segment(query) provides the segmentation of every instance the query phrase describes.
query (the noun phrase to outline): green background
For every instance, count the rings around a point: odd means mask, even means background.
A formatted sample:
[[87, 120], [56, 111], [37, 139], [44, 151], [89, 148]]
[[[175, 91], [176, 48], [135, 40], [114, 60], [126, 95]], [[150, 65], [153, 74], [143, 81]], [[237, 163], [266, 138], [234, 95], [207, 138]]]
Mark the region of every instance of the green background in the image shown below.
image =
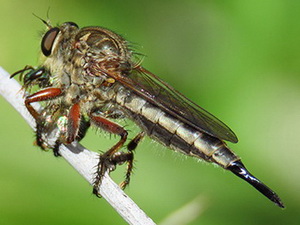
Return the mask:
[[[127, 39], [140, 45], [139, 51], [146, 54], [144, 66], [229, 125], [236, 133], [240, 140], [238, 144], [229, 144], [242, 158], [249, 170], [279, 194], [287, 208], [282, 210], [274, 205], [246, 183], [230, 173], [214, 166], [174, 153], [147, 139], [139, 147], [136, 153], [136, 169], [126, 193], [157, 223], [161, 222], [177, 210], [194, 201], [201, 205], [199, 210], [188, 209], [179, 217], [193, 220], [185, 224], [257, 224], [299, 224], [300, 196], [300, 162], [300, 1], [277, 0], [229, 1], [205, 0], [167, 1], [160, 0], [144, 1], [87, 1], [35, 0], [30, 1], [0, 0], [0, 65], [11, 73], [28, 65], [38, 65], [40, 39], [44, 26], [32, 13], [45, 18], [49, 7], [52, 24], [72, 21], [81, 26], [100, 25], [111, 29], [121, 34]], [[0, 224], [125, 224], [121, 217], [102, 199], [95, 198], [91, 193], [91, 187], [61, 158], [56, 158], [49, 152], [43, 152], [32, 145], [35, 134], [4, 99], [0, 98]], [[92, 129], [82, 143], [95, 151], [108, 149], [116, 140]], [[125, 170], [120, 167], [113, 175], [118, 183]]]

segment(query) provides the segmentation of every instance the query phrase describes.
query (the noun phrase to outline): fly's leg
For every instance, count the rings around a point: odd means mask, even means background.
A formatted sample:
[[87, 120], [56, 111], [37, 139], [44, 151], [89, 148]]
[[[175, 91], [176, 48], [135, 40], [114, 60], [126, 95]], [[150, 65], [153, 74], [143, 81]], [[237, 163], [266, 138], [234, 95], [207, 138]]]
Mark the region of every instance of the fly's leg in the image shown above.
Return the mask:
[[85, 136], [86, 132], [90, 125], [89, 121], [86, 121], [82, 115], [81, 117], [81, 111], [80, 102], [76, 102], [78, 103], [73, 104], [70, 108], [68, 116], [67, 132], [67, 136], [66, 140], [57, 139], [55, 143], [53, 148], [53, 152], [55, 156], [60, 156], [59, 149], [59, 147], [62, 143], [69, 144], [76, 140], [79, 141]]
[[81, 118], [79, 130], [77, 135], [76, 139], [78, 142], [82, 140], [85, 137], [86, 133], [90, 126], [91, 125], [89, 120], [86, 120], [84, 116], [81, 117]]
[[20, 77], [20, 81], [22, 79], [24, 72], [30, 70], [28, 73], [32, 73], [30, 72], [34, 71], [34, 67], [27, 65], [22, 69], [15, 72], [16, 73], [11, 74], [10, 78], [12, 78], [19, 74], [21, 75]]
[[31, 103], [43, 101], [53, 99], [57, 97], [62, 94], [62, 90], [59, 88], [48, 88], [43, 90], [42, 90], [35, 93], [26, 97], [25, 100], [25, 105], [27, 109], [34, 118], [36, 120], [38, 120], [40, 115], [32, 106]]
[[67, 139], [62, 142], [60, 139], [56, 140], [53, 150], [55, 156], [59, 156], [59, 147], [61, 143], [69, 144], [76, 140], [79, 141], [85, 136], [86, 132], [90, 125], [89, 121], [86, 121], [82, 115], [81, 116], [81, 111], [80, 102], [76, 102], [78, 103], [73, 104], [70, 108], [68, 116], [67, 133]]
[[129, 184], [130, 180], [130, 176], [133, 168], [133, 164], [134, 156], [133, 152], [120, 152], [114, 155], [113, 154], [111, 161], [114, 166], [118, 164], [119, 165], [121, 165], [127, 162], [127, 169], [125, 177], [125, 180], [119, 184], [120, 188], [125, 189], [128, 184]]
[[[135, 138], [131, 140], [127, 146], [127, 150], [130, 152], [121, 152], [113, 154], [110, 159], [108, 163], [108, 166], [111, 167], [106, 169], [114, 170], [115, 169], [115, 165], [119, 164], [120, 165], [125, 164], [123, 163], [127, 162], [127, 169], [125, 177], [125, 180], [118, 185], [123, 189], [125, 189], [129, 183], [130, 182], [130, 178], [133, 168], [133, 164], [134, 156], [133, 152], [136, 148], [138, 144], [142, 139], [145, 135], [145, 133], [144, 132], [140, 132]], [[99, 194], [97, 191], [95, 194], [95, 187], [94, 190], [94, 194], [99, 195]], [[103, 157], [103, 156], [104, 155], [100, 156]], [[104, 171], [103, 171], [104, 173], [106, 172]], [[100, 184], [99, 182], [98, 186]]]
[[43, 149], [45, 149], [44, 145], [43, 147], [43, 142], [42, 138], [43, 128], [42, 123], [40, 120], [40, 114], [32, 107], [31, 103], [43, 101], [53, 99], [61, 95], [62, 92], [61, 89], [57, 88], [48, 88], [43, 90], [42, 90], [35, 93], [26, 97], [25, 100], [25, 105], [30, 114], [33, 116], [36, 122], [36, 144], [42, 148]]
[[120, 140], [111, 148], [106, 152], [104, 154], [100, 155], [99, 164], [98, 162], [96, 176], [93, 189], [93, 193], [98, 196], [99, 196], [99, 186], [101, 183], [104, 175], [106, 171], [112, 171], [114, 168], [115, 164], [116, 163], [111, 160], [114, 158], [114, 154], [119, 151], [119, 149], [123, 146], [127, 139], [128, 133], [124, 128], [117, 124], [108, 120], [108, 119], [98, 115], [96, 116], [90, 114], [91, 121], [97, 126], [105, 130], [106, 131], [120, 136]]
[[[48, 148], [45, 144], [42, 135], [44, 132], [44, 126], [42, 121], [38, 122], [37, 120], [36, 129], [36, 140], [35, 145], [39, 146], [43, 150], [47, 149]], [[62, 143], [61, 140], [57, 139], [52, 149], [55, 157], [57, 157], [61, 156], [59, 152], [59, 148]]]
[[[130, 181], [130, 177], [133, 169], [133, 162], [134, 156], [133, 152], [136, 148], [139, 143], [145, 135], [145, 133], [143, 132], [141, 132], [133, 139], [128, 143], [127, 147], [128, 153], [122, 153], [128, 158], [126, 159], [127, 165], [127, 170], [125, 175], [125, 179], [120, 185], [121, 188], [124, 189], [125, 189], [127, 185], [128, 185]], [[125, 157], [121, 155], [121, 157], [119, 158]], [[123, 162], [125, 162], [124, 160]]]
[[57, 139], [53, 148], [53, 152], [55, 157], [57, 157], [61, 156], [59, 152], [59, 146], [61, 145], [61, 141], [58, 140]]
[[81, 121], [81, 110], [79, 102], [78, 102], [71, 106], [68, 116], [67, 133], [67, 138], [66, 143], [69, 144], [73, 142], [76, 138], [79, 132], [80, 125]]

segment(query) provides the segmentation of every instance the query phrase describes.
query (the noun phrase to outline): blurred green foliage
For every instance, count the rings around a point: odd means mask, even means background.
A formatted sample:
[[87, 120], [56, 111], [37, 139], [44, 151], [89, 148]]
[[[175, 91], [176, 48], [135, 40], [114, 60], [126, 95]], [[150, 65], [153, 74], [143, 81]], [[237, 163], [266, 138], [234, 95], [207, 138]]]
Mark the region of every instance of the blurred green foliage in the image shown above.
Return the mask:
[[[147, 55], [144, 61], [145, 67], [159, 76], [226, 123], [236, 132], [240, 140], [238, 144], [230, 145], [242, 158], [249, 169], [278, 193], [288, 208], [280, 210], [246, 183], [229, 173], [210, 165], [174, 153], [149, 140], [145, 140], [139, 147], [136, 154], [136, 169], [130, 186], [126, 191], [154, 221], [159, 222], [200, 195], [204, 209], [200, 216], [189, 224], [244, 224], [275, 224], [299, 224], [300, 194], [299, 163], [300, 107], [300, 2], [291, 0], [248, 1], [188, 0], [184, 1], [142, 0], [123, 1], [112, 0], [108, 1], [34, 0], [28, 1], [0, 0], [0, 23], [1, 27], [0, 46], [0, 65], [11, 73], [27, 65], [37, 65], [41, 35], [44, 26], [32, 13], [45, 18], [49, 7], [52, 24], [68, 21], [76, 22], [81, 26], [97, 25], [107, 27], [123, 35], [126, 39], [139, 44], [139, 51]], [[34, 134], [21, 118], [4, 99], [0, 97], [0, 146], [1, 150], [0, 165], [0, 224], [79, 224], [121, 224], [125, 223], [104, 200], [95, 198], [91, 193], [91, 188], [62, 158], [54, 158], [51, 152], [46, 153], [33, 146]], [[102, 133], [91, 130], [83, 143], [95, 151], [107, 149], [116, 139], [109, 139]], [[121, 180], [124, 168], [119, 168], [113, 175], [116, 180]]]

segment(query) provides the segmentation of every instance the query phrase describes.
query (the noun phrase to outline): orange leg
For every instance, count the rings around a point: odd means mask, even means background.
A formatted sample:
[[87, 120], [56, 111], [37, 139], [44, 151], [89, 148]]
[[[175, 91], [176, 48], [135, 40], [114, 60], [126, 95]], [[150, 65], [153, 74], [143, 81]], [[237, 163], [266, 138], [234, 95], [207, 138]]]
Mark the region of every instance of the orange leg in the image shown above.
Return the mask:
[[[61, 89], [57, 88], [49, 88], [42, 90], [35, 93], [26, 97], [25, 100], [25, 105], [27, 109], [34, 118], [36, 122], [36, 144], [42, 148], [43, 149], [45, 149], [45, 146], [43, 146], [43, 141], [41, 137], [41, 135], [43, 131], [41, 124], [40, 122], [39, 124], [40, 114], [32, 107], [31, 103], [36, 102], [48, 100], [53, 99], [61, 95], [62, 92]], [[54, 154], [57, 156], [59, 155], [57, 150], [55, 150], [58, 147], [54, 148]], [[58, 144], [55, 145], [58, 146]]]
[[62, 94], [62, 90], [58, 88], [49, 88], [42, 90], [35, 93], [26, 97], [25, 101], [25, 105], [28, 110], [30, 113], [35, 119], [36, 121], [39, 117], [39, 113], [32, 107], [30, 103], [42, 101], [53, 99], [57, 97]]
[[99, 196], [99, 190], [98, 188], [102, 181], [102, 179], [104, 175], [107, 170], [112, 171], [115, 167], [115, 162], [112, 161], [113, 157], [114, 159], [114, 154], [123, 146], [127, 139], [128, 132], [122, 127], [116, 123], [112, 122], [105, 118], [97, 115], [97, 116], [90, 115], [91, 121], [97, 126], [105, 130], [106, 131], [120, 136], [121, 138], [117, 143], [106, 152], [104, 154], [100, 155], [100, 159], [98, 164], [97, 167], [97, 172], [95, 180], [94, 185], [93, 193]]
[[[62, 143], [69, 144], [76, 140], [81, 140], [85, 134], [86, 131], [89, 126], [88, 122], [81, 118], [81, 113], [80, 102], [78, 102], [71, 106], [68, 116], [67, 132], [67, 136], [66, 141], [62, 141], [64, 142]], [[55, 144], [54, 149], [53, 147], [54, 154], [55, 156], [59, 156], [59, 147], [62, 142], [59, 138]], [[81, 132], [80, 134], [80, 130], [81, 128]]]
[[69, 144], [75, 140], [78, 134], [80, 125], [81, 112], [79, 103], [75, 103], [71, 108], [69, 112], [68, 119], [67, 139], [67, 144]]

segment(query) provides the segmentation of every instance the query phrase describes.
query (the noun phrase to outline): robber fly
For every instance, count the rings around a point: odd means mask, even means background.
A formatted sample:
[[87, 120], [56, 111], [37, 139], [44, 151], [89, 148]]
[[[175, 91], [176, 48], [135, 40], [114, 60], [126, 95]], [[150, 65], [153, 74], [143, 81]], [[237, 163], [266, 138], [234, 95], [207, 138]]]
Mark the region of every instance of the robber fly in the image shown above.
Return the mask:
[[[245, 167], [238, 156], [227, 147], [225, 141], [236, 143], [238, 139], [231, 129], [215, 117], [181, 94], [159, 78], [141, 66], [141, 62], [135, 60], [135, 53], [124, 38], [108, 29], [100, 27], [88, 27], [80, 28], [74, 22], [67, 22], [55, 27], [43, 20], [48, 28], [41, 41], [41, 50], [45, 60], [38, 68], [28, 66], [12, 75], [22, 73], [23, 88], [29, 92], [33, 86], [40, 88], [37, 92], [26, 96], [25, 105], [36, 121], [36, 143], [43, 149], [53, 149], [55, 155], [59, 156], [59, 146], [81, 140], [89, 126], [93, 125], [119, 137], [119, 141], [107, 151], [99, 157], [93, 192], [98, 195], [98, 188], [106, 171], [110, 171], [118, 164], [128, 163], [125, 179], [120, 186], [124, 189], [129, 183], [133, 165], [134, 151], [142, 138], [146, 135], [169, 148], [187, 155], [205, 160], [216, 164], [242, 178], [280, 207], [284, 206], [277, 194], [250, 173]], [[118, 124], [115, 120], [122, 118], [129, 118], [140, 127], [141, 131], [126, 145], [128, 132], [124, 127]], [[54, 129], [58, 130], [56, 144], [52, 146], [47, 143], [47, 137]], [[45, 102], [43, 110], [38, 112], [31, 106], [35, 102]], [[126, 146], [126, 151], [120, 151]]]

